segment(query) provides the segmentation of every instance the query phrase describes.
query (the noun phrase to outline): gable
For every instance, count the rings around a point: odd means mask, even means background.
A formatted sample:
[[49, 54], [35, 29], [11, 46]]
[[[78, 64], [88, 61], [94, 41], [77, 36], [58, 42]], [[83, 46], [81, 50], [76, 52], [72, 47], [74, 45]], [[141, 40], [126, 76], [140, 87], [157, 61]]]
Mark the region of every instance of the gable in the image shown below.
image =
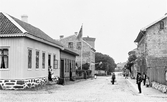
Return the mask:
[[[5, 34], [9, 34], [14, 35], [17, 33], [18, 34], [18, 33], [22, 33], [22, 35], [18, 35], [19, 36], [23, 36], [24, 33], [24, 36], [32, 38], [37, 41], [39, 41], [38, 39], [41, 39], [39, 40], [45, 42], [49, 43], [48, 42], [52, 44], [54, 44], [54, 46], [55, 46], [59, 45], [57, 46], [62, 47], [64, 46], [58, 41], [53, 39], [49, 36], [43, 32], [43, 31], [36, 27], [32, 26], [32, 25], [22, 21], [16, 18], [4, 13], [0, 12], [0, 35], [1, 33], [4, 37]], [[28, 35], [32, 35], [34, 37], [26, 36]]]
[[9, 34], [22, 33], [22, 31], [15, 25], [2, 13], [0, 13], [0, 34]]

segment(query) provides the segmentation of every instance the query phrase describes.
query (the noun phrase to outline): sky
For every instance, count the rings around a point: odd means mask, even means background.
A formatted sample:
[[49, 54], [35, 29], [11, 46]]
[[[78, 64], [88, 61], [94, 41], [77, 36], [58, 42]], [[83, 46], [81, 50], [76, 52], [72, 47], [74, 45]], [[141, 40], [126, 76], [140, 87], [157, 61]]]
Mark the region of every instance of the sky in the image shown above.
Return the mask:
[[46, 34], [55, 39], [59, 39], [60, 34], [66, 37], [74, 34], [74, 32], [78, 32], [83, 24], [83, 37], [87, 37], [87, 36], [91, 37], [96, 38], [95, 43], [95, 47], [96, 51], [108, 55], [114, 59], [115, 63], [126, 62], [128, 58], [128, 52], [136, 48], [138, 46], [134, 42], [140, 30], [141, 29], [165, 15], [167, 12], [167, 0], [0, 0], [0, 11], [8, 14], [16, 18], [21, 19], [21, 15], [28, 15], [28, 23], [40, 29], [46, 33]]

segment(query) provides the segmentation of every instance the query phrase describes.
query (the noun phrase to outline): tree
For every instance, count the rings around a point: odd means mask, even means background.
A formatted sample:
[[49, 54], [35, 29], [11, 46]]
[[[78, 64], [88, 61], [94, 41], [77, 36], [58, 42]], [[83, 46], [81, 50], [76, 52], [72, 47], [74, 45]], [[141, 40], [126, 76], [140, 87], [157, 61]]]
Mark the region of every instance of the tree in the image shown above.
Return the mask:
[[88, 63], [86, 63], [82, 65], [82, 69], [87, 70], [89, 69], [90, 64]]
[[101, 65], [97, 64], [95, 66], [97, 71], [98, 70], [103, 70], [107, 72], [107, 73], [114, 72], [116, 67], [116, 65], [114, 59], [112, 58], [108, 55], [97, 52], [96, 51], [95, 58], [95, 63], [99, 63], [102, 62], [102, 64]]
[[127, 54], [129, 55], [128, 60], [128, 61], [126, 66], [127, 70], [128, 68], [131, 74], [131, 67], [133, 66], [134, 62], [137, 58], [135, 52], [136, 51], [131, 51]]

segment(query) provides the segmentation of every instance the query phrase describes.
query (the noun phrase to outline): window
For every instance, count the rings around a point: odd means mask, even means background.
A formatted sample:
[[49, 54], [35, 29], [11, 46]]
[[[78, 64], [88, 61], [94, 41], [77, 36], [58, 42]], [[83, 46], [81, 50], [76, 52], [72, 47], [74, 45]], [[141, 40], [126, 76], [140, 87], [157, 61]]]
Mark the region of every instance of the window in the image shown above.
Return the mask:
[[67, 63], [68, 61], [68, 66], [67, 70], [69, 73], [70, 69], [70, 60], [68, 59]]
[[72, 64], [73, 71], [75, 71], [75, 61], [73, 59]]
[[48, 54], [48, 67], [52, 67], [51, 64], [51, 54]]
[[73, 48], [73, 42], [69, 42], [68, 44], [68, 48], [74, 49]]
[[164, 29], [164, 22], [162, 21], [160, 21], [160, 30]]
[[66, 59], [66, 72], [68, 72], [68, 59]]
[[67, 60], [65, 58], [65, 72], [67, 72]]
[[0, 69], [7, 69], [8, 67], [8, 49], [0, 49]]
[[42, 67], [44, 70], [45, 66], [45, 52], [43, 52], [42, 55]]
[[56, 55], [54, 55], [53, 58], [53, 68], [56, 69], [58, 68], [58, 60], [56, 59]]
[[30, 49], [28, 49], [28, 68], [32, 68], [32, 50]]
[[81, 42], [77, 42], [77, 49], [80, 50], [81, 50]]
[[167, 71], [165, 71], [165, 78], [167, 82]]
[[36, 51], [36, 67], [38, 70], [39, 66], [39, 51]]

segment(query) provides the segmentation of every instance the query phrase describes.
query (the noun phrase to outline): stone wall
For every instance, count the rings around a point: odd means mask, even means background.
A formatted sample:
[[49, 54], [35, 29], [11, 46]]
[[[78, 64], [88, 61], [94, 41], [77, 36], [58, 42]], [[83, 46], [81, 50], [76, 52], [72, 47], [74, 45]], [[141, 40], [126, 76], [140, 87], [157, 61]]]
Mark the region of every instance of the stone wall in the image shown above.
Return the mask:
[[167, 93], [167, 85], [160, 84], [156, 82], [152, 82], [152, 87], [164, 93]]
[[25, 89], [33, 88], [39, 86], [45, 85], [47, 82], [47, 78], [45, 77], [40, 77], [42, 78], [38, 78], [26, 79], [0, 79], [0, 89], [7, 90], [8, 89], [12, 90]]
[[147, 51], [149, 56], [160, 57], [167, 57], [167, 19], [162, 20], [164, 23], [164, 29], [160, 29], [160, 22], [159, 22], [155, 24], [149, 28], [147, 29], [146, 34]]

